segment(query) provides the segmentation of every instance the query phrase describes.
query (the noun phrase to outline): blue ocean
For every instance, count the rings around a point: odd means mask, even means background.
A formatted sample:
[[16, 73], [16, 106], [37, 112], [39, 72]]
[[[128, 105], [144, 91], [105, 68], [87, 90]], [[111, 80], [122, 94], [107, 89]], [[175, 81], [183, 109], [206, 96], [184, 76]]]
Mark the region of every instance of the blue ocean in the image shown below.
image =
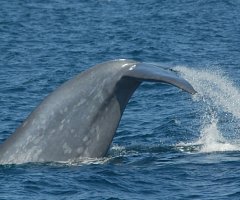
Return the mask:
[[4, 142], [46, 96], [66, 81], [97, 63], [119, 58], [132, 59], [142, 62], [153, 63], [173, 71], [190, 82], [198, 93], [193, 96], [169, 85], [156, 83], [143, 83], [134, 94], [127, 106], [107, 156], [99, 159], [87, 159], [76, 163], [31, 163], [0, 165], [0, 199], [32, 199], [64, 200], [95, 199], [123, 200], [132, 199], [209, 199], [213, 200], [240, 199], [240, 25], [240, 0], [175, 0], [171, 1], [161, 0], [81, 0], [77, 1], [69, 0], [16, 0], [8, 1], [0, 0], [0, 143]]

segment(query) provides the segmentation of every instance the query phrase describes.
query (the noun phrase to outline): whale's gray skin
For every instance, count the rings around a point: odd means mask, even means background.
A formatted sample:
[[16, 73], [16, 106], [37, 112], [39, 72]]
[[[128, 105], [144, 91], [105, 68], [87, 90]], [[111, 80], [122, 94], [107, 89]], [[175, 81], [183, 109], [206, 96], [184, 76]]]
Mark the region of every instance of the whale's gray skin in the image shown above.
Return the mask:
[[65, 83], [49, 95], [45, 99], [29, 116], [26, 120], [4, 143], [0, 145], [0, 164], [35, 162], [67, 161], [85, 157], [97, 158], [106, 155], [111, 143], [123, 112], [132, 94], [143, 81], [152, 81], [168, 83], [178, 87], [194, 95], [195, 91], [189, 83], [183, 79], [178, 77], [174, 72], [164, 70], [151, 64], [141, 63], [131, 60], [119, 59], [99, 64], [81, 73], [74, 78]]

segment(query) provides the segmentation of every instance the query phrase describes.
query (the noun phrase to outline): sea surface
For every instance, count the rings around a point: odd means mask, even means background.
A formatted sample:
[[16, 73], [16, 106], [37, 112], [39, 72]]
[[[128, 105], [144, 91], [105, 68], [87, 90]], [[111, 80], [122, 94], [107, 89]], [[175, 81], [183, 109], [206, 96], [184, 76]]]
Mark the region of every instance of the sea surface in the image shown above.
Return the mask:
[[59, 200], [70, 199], [108, 199], [115, 200], [132, 199], [212, 199], [240, 199], [240, 0], [234, 0], [117, 0], [22, 0], [0, 1], [0, 143], [9, 137], [39, 103], [51, 92], [63, 83], [93, 65], [113, 59], [124, 58], [153, 63], [172, 70], [190, 82], [198, 93], [193, 96], [174, 87], [157, 83], [143, 83], [134, 94], [125, 111], [107, 156], [100, 159], [87, 159], [77, 163], [33, 163], [0, 165], [0, 200], [23, 199], [55, 199]]

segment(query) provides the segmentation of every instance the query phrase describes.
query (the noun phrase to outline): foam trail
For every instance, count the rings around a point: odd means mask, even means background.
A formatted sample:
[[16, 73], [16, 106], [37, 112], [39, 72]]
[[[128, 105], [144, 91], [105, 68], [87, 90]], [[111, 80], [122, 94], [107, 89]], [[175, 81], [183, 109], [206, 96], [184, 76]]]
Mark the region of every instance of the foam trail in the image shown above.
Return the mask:
[[[235, 123], [239, 123], [240, 115], [240, 90], [236, 87], [235, 87], [233, 82], [229, 80], [219, 71], [198, 70], [185, 67], [178, 66], [173, 70], [179, 71], [183, 77], [191, 83], [198, 94], [193, 97], [195, 101], [200, 102], [200, 109], [204, 109], [201, 124], [202, 122], [202, 128], [200, 131], [200, 135], [199, 139], [195, 142], [187, 143], [181, 143], [177, 145], [181, 150], [190, 149], [186, 147], [192, 146], [196, 149], [193, 150], [200, 152], [232, 151], [240, 151], [240, 143], [236, 140], [233, 141], [228, 139], [224, 138], [223, 134], [219, 128], [219, 117], [223, 112], [230, 113], [227, 119], [229, 123], [230, 122], [239, 121]], [[235, 128], [230, 126], [230, 131], [237, 135]]]

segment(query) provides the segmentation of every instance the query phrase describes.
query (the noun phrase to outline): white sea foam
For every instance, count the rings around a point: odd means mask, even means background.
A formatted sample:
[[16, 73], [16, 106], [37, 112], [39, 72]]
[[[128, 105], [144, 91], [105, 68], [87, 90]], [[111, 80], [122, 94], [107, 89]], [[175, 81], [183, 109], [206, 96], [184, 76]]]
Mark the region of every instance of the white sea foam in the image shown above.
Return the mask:
[[223, 137], [221, 132], [219, 131], [218, 126], [218, 120], [214, 118], [212, 118], [212, 120], [210, 124], [204, 124], [204, 126], [201, 131], [199, 139], [196, 141], [185, 143], [182, 142], [176, 145], [177, 148], [182, 151], [187, 152], [197, 152], [206, 153], [212, 152], [233, 151], [240, 151], [240, 145], [238, 142], [234, 141], [230, 141]]
[[205, 103], [211, 103], [211, 106], [217, 106], [222, 108], [225, 112], [229, 112], [235, 117], [240, 119], [240, 89], [235, 86], [233, 82], [229, 80], [226, 76], [224, 76], [222, 72], [218, 70], [214, 71], [202, 70], [197, 70], [185, 67], [178, 66], [174, 69], [181, 73], [184, 78], [190, 82], [198, 93], [196, 96], [195, 100], [199, 100], [197, 98], [201, 97]]
[[224, 151], [236, 151], [240, 150], [240, 147], [236, 145], [232, 144], [223, 137], [221, 133], [218, 129], [218, 120], [214, 118], [212, 118], [212, 120], [210, 124], [206, 124], [202, 130], [201, 135], [198, 142], [200, 144], [202, 144], [202, 146], [200, 150], [201, 152], [205, 152]]
[[[233, 139], [225, 138], [219, 127], [220, 125], [218, 114], [218, 112], [225, 112], [230, 114], [228, 121], [234, 121], [234, 120], [239, 122], [240, 118], [240, 90], [235, 86], [233, 82], [228, 79], [221, 71], [199, 70], [179, 66], [174, 69], [181, 73], [182, 77], [189, 81], [193, 85], [194, 89], [199, 93], [193, 97], [193, 100], [201, 104], [200, 109], [204, 109], [202, 113], [204, 113], [201, 119], [202, 127], [200, 131], [200, 136], [198, 140], [193, 142], [185, 143], [179, 143], [177, 146], [180, 150], [185, 151], [209, 152], [226, 151], [240, 151], [240, 145], [239, 141]], [[229, 131], [235, 132], [238, 134], [233, 126]]]
[[104, 164], [110, 161], [111, 159], [111, 157], [94, 158], [80, 157], [81, 158], [72, 159], [65, 161], [59, 161], [51, 164], [54, 165], [58, 165], [60, 164], [69, 166], [73, 166], [90, 165], [99, 165]]
[[105, 157], [97, 158], [79, 157], [80, 158], [71, 159], [66, 161], [62, 161], [55, 163], [51, 163], [54, 164], [59, 164], [73, 166], [90, 165], [98, 165], [105, 164], [109, 162], [116, 157], [119, 156], [127, 155], [128, 153], [125, 148], [125, 147], [117, 145], [113, 145], [110, 149], [111, 155]]

